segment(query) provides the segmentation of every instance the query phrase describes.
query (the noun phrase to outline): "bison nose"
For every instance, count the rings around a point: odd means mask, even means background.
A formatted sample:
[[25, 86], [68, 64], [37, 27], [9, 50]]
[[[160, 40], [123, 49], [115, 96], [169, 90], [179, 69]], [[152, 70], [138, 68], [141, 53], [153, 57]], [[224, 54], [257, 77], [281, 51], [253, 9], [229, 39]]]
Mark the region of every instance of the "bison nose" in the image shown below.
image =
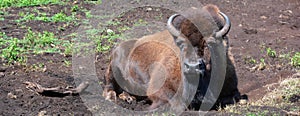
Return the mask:
[[199, 61], [194, 63], [193, 63], [186, 61], [184, 63], [184, 73], [187, 74], [196, 74], [200, 76], [200, 78], [204, 77], [206, 69], [206, 67], [203, 59], [201, 58], [197, 60]]

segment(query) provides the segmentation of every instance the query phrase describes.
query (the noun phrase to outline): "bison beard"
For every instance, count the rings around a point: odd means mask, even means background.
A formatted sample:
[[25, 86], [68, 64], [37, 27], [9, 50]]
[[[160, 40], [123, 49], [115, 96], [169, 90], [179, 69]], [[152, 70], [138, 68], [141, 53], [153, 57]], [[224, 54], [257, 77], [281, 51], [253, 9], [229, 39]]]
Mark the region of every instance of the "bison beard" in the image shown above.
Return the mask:
[[[176, 30], [180, 30], [180, 32], [175, 32], [169, 28], [170, 34], [167, 30], [153, 35], [147, 36], [137, 40], [130, 40], [130, 43], [120, 45], [127, 50], [123, 55], [128, 56], [129, 61], [139, 62], [138, 68], [131, 67], [126, 73], [121, 75], [128, 75], [136, 82], [140, 82], [144, 83], [148, 81], [151, 86], [151, 80], [156, 78], [149, 74], [148, 78], [141, 78], [141, 76], [137, 75], [137, 68], [141, 71], [149, 70], [151, 63], [157, 62], [166, 67], [168, 74], [165, 74], [166, 80], [165, 84], [158, 90], [154, 92], [148, 91], [147, 97], [153, 102], [148, 109], [154, 109], [165, 103], [172, 104], [170, 100], [179, 88], [179, 83], [182, 81], [180, 72], [181, 72], [180, 62], [177, 55], [179, 50], [176, 48], [171, 48], [176, 51], [168, 50], [170, 46], [176, 46], [173, 40], [173, 37], [179, 36], [178, 33], [182, 34], [193, 46], [197, 51], [199, 57], [204, 59], [203, 63], [205, 67], [199, 67], [205, 70], [205, 75], [199, 79], [199, 85], [193, 100], [189, 106], [189, 109], [199, 110], [201, 104], [204, 96], [208, 88], [208, 85], [210, 81], [211, 69], [210, 52], [204, 37], [211, 36], [206, 33], [199, 33], [203, 31], [199, 29], [189, 20], [185, 16], [177, 15], [179, 16], [173, 17], [171, 26]], [[240, 94], [237, 88], [237, 76], [235, 72], [234, 61], [228, 49], [228, 39], [226, 35], [228, 31], [223, 32], [223, 28], [225, 24], [224, 18], [219, 13], [219, 9], [213, 5], [208, 5], [202, 8], [209, 14], [204, 14], [212, 18], [210, 21], [218, 25], [216, 30], [221, 30], [223, 34], [222, 36], [225, 40], [227, 63], [225, 81], [219, 97], [213, 108], [214, 109], [220, 106], [222, 107], [228, 104], [236, 103], [240, 98]], [[109, 99], [114, 98], [110, 95], [116, 96], [124, 91], [116, 81], [116, 76], [112, 73], [115, 72], [111, 69], [115, 67], [120, 74], [122, 67], [116, 67], [121, 62], [115, 62], [119, 54], [116, 53], [117, 49], [113, 52], [111, 62], [107, 70], [105, 77], [105, 85], [103, 96]], [[208, 26], [204, 26], [210, 35], [215, 29]], [[138, 99], [145, 99], [145, 96], [134, 96]], [[170, 45], [168, 46], [159, 43], [164, 41]], [[133, 47], [140, 43], [141, 44], [133, 50]], [[195, 15], [188, 12], [186, 16]], [[193, 21], [197, 21], [197, 19]]]

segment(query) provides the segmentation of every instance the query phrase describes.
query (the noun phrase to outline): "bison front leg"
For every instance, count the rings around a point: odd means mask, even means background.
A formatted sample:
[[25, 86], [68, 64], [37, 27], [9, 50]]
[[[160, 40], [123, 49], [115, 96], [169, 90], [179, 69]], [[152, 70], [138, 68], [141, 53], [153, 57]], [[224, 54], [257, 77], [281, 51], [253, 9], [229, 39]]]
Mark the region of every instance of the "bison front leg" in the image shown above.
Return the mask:
[[103, 92], [103, 97], [107, 100], [116, 102], [117, 96], [116, 92], [114, 91], [115, 89], [114, 85], [115, 81], [113, 75], [112, 69], [111, 67], [111, 63], [110, 63], [107, 70], [106, 71], [104, 80], [105, 86]]

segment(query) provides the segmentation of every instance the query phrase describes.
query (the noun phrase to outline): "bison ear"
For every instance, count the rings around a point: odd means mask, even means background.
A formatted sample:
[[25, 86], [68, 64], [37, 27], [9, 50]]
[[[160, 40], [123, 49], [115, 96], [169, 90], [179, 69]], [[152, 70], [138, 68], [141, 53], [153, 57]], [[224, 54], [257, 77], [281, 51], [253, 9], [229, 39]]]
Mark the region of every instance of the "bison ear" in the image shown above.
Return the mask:
[[183, 16], [179, 14], [175, 14], [171, 16], [168, 21], [168, 29], [172, 35], [176, 37], [180, 35], [181, 34], [185, 35], [183, 36], [187, 36], [191, 35], [188, 33], [191, 33], [195, 31], [190, 29], [191, 27], [195, 27], [193, 23], [189, 20]]
[[181, 25], [185, 19], [185, 17], [181, 15], [179, 15], [175, 17], [174, 18], [172, 22], [173, 26], [178, 30], [182, 30], [180, 29]]

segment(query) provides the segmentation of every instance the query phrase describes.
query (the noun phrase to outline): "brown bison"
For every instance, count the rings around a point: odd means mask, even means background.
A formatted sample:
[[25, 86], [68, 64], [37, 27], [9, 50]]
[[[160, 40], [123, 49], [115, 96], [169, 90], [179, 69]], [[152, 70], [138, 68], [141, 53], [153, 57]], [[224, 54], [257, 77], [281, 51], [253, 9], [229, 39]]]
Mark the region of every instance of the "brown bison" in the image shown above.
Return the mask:
[[[211, 77], [211, 58], [207, 43], [205, 38], [212, 35], [213, 32], [215, 36], [222, 37], [225, 41], [224, 45], [228, 46], [228, 39], [226, 35], [230, 29], [230, 23], [229, 18], [214, 5], [208, 5], [199, 9], [202, 12], [187, 12], [182, 15], [174, 15], [169, 18], [168, 23], [168, 30], [164, 31], [137, 39], [129, 40], [122, 43], [112, 52], [110, 64], [105, 75], [105, 86], [103, 94], [104, 97], [109, 100], [114, 100], [116, 96], [122, 93], [127, 92], [136, 97], [143, 99], [143, 96], [151, 100], [152, 102], [148, 109], [154, 109], [164, 104], [176, 104], [172, 99], [176, 93], [182, 86], [183, 82], [182, 69], [180, 55], [180, 50], [174, 41], [180, 37], [189, 42], [196, 49], [198, 58], [203, 58], [206, 65], [205, 68], [205, 75], [203, 79], [199, 79], [199, 85], [195, 96], [189, 107], [193, 109], [199, 109], [204, 95], [207, 89]], [[225, 81], [219, 97], [215, 106], [232, 103], [238, 99], [240, 95], [237, 86], [237, 77], [235, 71], [234, 62], [227, 47], [226, 54], [227, 63]], [[198, 8], [191, 8], [191, 11], [196, 10]], [[194, 25], [199, 25], [200, 23], [201, 27], [198, 28]], [[215, 27], [211, 26], [214, 24], [216, 25]]]

